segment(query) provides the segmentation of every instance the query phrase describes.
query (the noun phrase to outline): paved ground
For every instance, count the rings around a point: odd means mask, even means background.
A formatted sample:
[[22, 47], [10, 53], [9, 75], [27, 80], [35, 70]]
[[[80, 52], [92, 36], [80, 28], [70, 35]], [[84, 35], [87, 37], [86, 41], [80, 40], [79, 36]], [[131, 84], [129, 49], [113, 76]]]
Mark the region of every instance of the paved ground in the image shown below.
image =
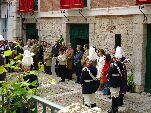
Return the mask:
[[[82, 105], [82, 98], [81, 89], [81, 85], [75, 83], [75, 80], [71, 81], [59, 82], [55, 85], [48, 85], [48, 87], [43, 85], [44, 84], [49, 84], [48, 79], [52, 78], [51, 77], [57, 80], [58, 82], [60, 79], [61, 78], [54, 76], [50, 75], [46, 75], [42, 73], [41, 72], [39, 76], [40, 88], [40, 96], [41, 96], [49, 100], [57, 103], [61, 105], [66, 106], [70, 105], [73, 103], [81, 103]], [[151, 113], [151, 95], [149, 94], [144, 93], [140, 94], [132, 93], [127, 93], [125, 96], [124, 100], [124, 104], [123, 106], [119, 108], [119, 111], [126, 113]], [[109, 110], [111, 105], [111, 101], [108, 97], [101, 94], [102, 93], [98, 91], [97, 93], [96, 91], [96, 98], [97, 106], [102, 108], [104, 111]], [[44, 81], [46, 82], [43, 82]]]

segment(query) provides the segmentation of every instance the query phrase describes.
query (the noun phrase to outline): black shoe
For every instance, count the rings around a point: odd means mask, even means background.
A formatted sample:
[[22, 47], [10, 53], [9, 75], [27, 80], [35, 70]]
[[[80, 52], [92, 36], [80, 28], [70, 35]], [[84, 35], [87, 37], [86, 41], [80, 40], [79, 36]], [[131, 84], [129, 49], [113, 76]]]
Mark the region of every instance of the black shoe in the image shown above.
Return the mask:
[[86, 107], [91, 107], [89, 105], [85, 104]]
[[92, 104], [91, 103], [91, 108], [96, 107], [96, 103]]
[[123, 104], [123, 102], [124, 94], [120, 94], [118, 98], [118, 106], [122, 106]]
[[107, 112], [109, 113], [118, 113], [118, 98], [112, 97], [112, 106], [110, 111]]

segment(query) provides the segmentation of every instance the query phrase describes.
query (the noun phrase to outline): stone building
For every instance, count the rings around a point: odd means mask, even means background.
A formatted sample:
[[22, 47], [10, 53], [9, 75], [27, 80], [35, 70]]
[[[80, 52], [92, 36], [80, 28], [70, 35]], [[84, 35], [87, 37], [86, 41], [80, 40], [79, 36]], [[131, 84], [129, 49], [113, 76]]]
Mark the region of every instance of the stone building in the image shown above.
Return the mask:
[[2, 34], [5, 39], [14, 40], [15, 37], [18, 37], [17, 31], [19, 31], [16, 29], [17, 23], [16, 21], [17, 17], [17, 12], [16, 14], [17, 5], [15, 1], [13, 0], [0, 0], [0, 34]]
[[151, 59], [150, 61], [151, 53], [151, 4], [147, 4], [140, 7], [137, 5], [135, 0], [85, 0], [85, 6], [82, 10], [76, 9], [72, 9], [60, 10], [60, 0], [38, 0], [38, 10], [33, 13], [23, 14], [22, 13], [22, 17], [17, 17], [17, 31], [21, 38], [22, 36], [25, 42], [27, 38], [37, 38], [54, 43], [52, 42], [62, 34], [65, 42], [71, 42], [74, 48], [78, 44], [88, 43], [97, 47], [98, 48], [104, 48], [107, 52], [111, 52], [115, 46], [120, 45], [124, 48], [125, 54], [131, 61], [131, 65], [129, 65], [129, 69], [132, 69], [134, 73], [134, 81], [136, 85], [136, 91], [139, 92], [144, 91], [151, 92]]
[[77, 43], [81, 44], [89, 42], [90, 45], [94, 45], [98, 48], [103, 48], [108, 51], [112, 51], [114, 47], [120, 44], [124, 49], [126, 56], [131, 59], [131, 65], [128, 67], [134, 71], [134, 81], [136, 85], [136, 91], [139, 92], [144, 91], [151, 92], [151, 83], [149, 79], [151, 79], [151, 74], [150, 67], [151, 61], [149, 58], [151, 55], [151, 5], [144, 5], [144, 7], [135, 6], [136, 2], [135, 0], [123, 0], [125, 1], [117, 0], [87, 0], [87, 5], [80, 13], [78, 9], [69, 9], [61, 12], [59, 6], [60, 8], [59, 0], [47, 0], [47, 4], [44, 0], [40, 0], [38, 14], [38, 20], [37, 25], [39, 36], [42, 40], [52, 41], [61, 34], [67, 42], [71, 41], [74, 47]]

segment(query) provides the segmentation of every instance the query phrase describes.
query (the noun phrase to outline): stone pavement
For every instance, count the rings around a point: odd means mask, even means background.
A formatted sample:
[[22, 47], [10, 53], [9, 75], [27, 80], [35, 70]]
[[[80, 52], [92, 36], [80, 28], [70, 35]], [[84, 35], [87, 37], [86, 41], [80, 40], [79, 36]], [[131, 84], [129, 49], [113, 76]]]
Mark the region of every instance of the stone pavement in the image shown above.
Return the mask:
[[[48, 87], [41, 84], [47, 84], [48, 82], [48, 78], [51, 77], [57, 80], [58, 82], [60, 79], [60, 78], [56, 76], [48, 75], [41, 73], [39, 76], [40, 87], [40, 91], [39, 95], [44, 98], [57, 103], [64, 106], [68, 106], [72, 104], [73, 103], [78, 103], [82, 104], [83, 102], [82, 103], [81, 85], [75, 83], [75, 80], [71, 81], [59, 82], [55, 85], [49, 85]], [[131, 93], [127, 93], [125, 96], [124, 101], [124, 105], [118, 109], [122, 113], [151, 113], [151, 95], [144, 92], [141, 94]], [[97, 91], [96, 94], [96, 99], [97, 107], [99, 107], [104, 111], [106, 111], [110, 109], [111, 105], [111, 100], [106, 96], [102, 95], [100, 91]]]

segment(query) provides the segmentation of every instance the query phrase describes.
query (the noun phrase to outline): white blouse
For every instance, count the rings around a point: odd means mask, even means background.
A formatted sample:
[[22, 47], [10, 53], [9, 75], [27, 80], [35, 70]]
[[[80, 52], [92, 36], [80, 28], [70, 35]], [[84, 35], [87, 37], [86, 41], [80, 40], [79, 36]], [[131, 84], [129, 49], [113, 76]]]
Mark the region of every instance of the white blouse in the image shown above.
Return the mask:
[[101, 56], [97, 58], [97, 67], [96, 65], [97, 71], [97, 77], [99, 80], [102, 74], [102, 70], [105, 63], [105, 56]]

